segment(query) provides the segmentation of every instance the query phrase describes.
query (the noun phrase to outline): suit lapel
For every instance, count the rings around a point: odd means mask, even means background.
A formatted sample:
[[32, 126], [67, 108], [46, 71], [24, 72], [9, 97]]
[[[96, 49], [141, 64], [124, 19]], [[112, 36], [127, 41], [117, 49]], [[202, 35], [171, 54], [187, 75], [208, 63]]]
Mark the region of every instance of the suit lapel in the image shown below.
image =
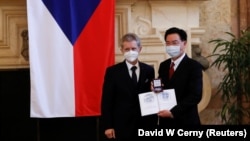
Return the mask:
[[140, 74], [139, 79], [138, 86], [145, 85], [143, 84], [149, 81], [150, 81], [152, 80], [147, 80], [148, 77], [146, 75], [148, 74], [146, 72], [148, 71], [144, 69], [146, 69], [143, 64], [139, 62], [140, 70]]
[[[185, 62], [186, 62], [188, 58], [186, 54], [185, 56], [181, 61], [174, 73], [171, 79], [169, 80], [171, 81], [175, 79], [176, 77], [177, 75], [178, 77], [178, 73], [183, 73], [181, 72], [186, 70], [184, 69], [183, 70], [183, 66], [185, 68], [186, 64]], [[169, 64], [170, 66], [170, 63]]]
[[139, 77], [138, 81], [139, 79], [138, 84], [140, 86], [142, 82], [142, 78], [144, 78], [145, 73], [144, 68], [139, 61], [140, 73], [139, 72]]

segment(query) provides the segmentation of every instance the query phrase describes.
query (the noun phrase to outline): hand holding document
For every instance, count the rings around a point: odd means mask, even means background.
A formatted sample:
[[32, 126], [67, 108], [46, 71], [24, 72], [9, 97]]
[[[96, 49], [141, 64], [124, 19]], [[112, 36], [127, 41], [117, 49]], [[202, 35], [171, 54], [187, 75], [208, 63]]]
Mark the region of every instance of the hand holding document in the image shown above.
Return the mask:
[[153, 114], [155, 114], [162, 110], [169, 110], [175, 106], [177, 104], [176, 99], [175, 90], [173, 89], [166, 89], [159, 93], [152, 92], [148, 92], [139, 94], [139, 98], [141, 113], [142, 116]]

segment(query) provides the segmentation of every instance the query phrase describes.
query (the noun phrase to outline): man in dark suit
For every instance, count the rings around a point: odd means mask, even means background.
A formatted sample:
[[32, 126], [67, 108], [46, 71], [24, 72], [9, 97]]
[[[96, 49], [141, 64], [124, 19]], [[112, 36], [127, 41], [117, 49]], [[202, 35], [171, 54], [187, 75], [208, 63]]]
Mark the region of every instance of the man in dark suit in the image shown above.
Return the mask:
[[[123, 54], [125, 59], [124, 61], [107, 68], [104, 79], [102, 98], [101, 111], [101, 128], [103, 128], [106, 138], [121, 141], [127, 141], [135, 139], [139, 128], [146, 128], [156, 125], [157, 121], [157, 115], [153, 116], [149, 116], [143, 117], [141, 115], [138, 94], [151, 91], [150, 87], [152, 79], [155, 77], [155, 72], [153, 67], [139, 61], [138, 58], [140, 52], [142, 48], [140, 40], [136, 34], [132, 33], [128, 33], [122, 37], [121, 44], [121, 51]], [[136, 65], [135, 74], [136, 74], [135, 79], [135, 85], [132, 78], [132, 72], [131, 68]]]
[[[164, 38], [166, 42], [166, 51], [171, 58], [164, 61], [160, 64], [158, 74], [162, 81], [164, 89], [170, 89], [174, 88], [175, 90], [177, 105], [172, 108], [173, 109], [160, 111], [158, 114], [159, 118], [160, 127], [165, 128], [169, 128], [170, 126], [183, 125], [201, 125], [200, 120], [198, 112], [198, 103], [200, 102], [202, 95], [202, 68], [201, 64], [194, 60], [188, 57], [186, 53], [185, 54], [185, 50], [187, 43], [187, 36], [186, 32], [182, 29], [174, 27], [166, 30]], [[171, 70], [170, 68], [172, 63], [174, 63], [173, 72], [172, 76], [170, 76]]]

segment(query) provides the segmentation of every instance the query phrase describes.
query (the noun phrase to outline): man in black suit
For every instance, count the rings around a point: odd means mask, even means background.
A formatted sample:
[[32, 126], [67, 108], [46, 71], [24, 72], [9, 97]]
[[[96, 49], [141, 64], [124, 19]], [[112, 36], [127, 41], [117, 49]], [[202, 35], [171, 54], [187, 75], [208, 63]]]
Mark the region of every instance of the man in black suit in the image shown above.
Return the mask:
[[[128, 33], [123, 36], [121, 42], [121, 51], [123, 54], [125, 59], [124, 61], [107, 68], [104, 79], [102, 98], [101, 111], [101, 128], [103, 128], [104, 132], [106, 138], [121, 141], [129, 141], [135, 139], [139, 128], [145, 128], [156, 125], [157, 121], [157, 116], [150, 116], [142, 117], [141, 115], [138, 94], [151, 91], [150, 87], [152, 79], [155, 77], [155, 72], [153, 67], [141, 62], [137, 59], [142, 48], [141, 43], [139, 38], [136, 34], [132, 33]], [[132, 72], [131, 68], [134, 66], [138, 67], [135, 71], [136, 75], [135, 78], [135, 85], [132, 78]]]
[[[166, 42], [166, 51], [171, 58], [164, 61], [160, 64], [158, 74], [162, 81], [164, 89], [170, 89], [174, 88], [175, 90], [177, 105], [170, 110], [163, 110], [158, 113], [159, 119], [160, 127], [165, 128], [169, 128], [170, 126], [183, 125], [201, 125], [200, 120], [198, 112], [198, 103], [200, 102], [202, 95], [202, 68], [201, 64], [194, 60], [188, 57], [186, 53], [185, 54], [185, 50], [187, 43], [187, 36], [186, 32], [182, 29], [174, 27], [166, 30], [164, 38]], [[173, 67], [174, 71], [172, 76], [170, 76], [171, 71], [170, 67], [173, 62], [175, 67]]]

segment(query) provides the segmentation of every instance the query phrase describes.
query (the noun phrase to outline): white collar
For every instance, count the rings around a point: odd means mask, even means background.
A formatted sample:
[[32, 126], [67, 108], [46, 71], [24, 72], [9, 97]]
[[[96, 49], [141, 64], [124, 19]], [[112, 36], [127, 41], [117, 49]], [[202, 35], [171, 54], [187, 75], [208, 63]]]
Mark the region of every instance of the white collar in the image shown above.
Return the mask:
[[185, 56], [186, 54], [187, 53], [183, 53], [182, 56], [181, 56], [177, 59], [174, 61], [171, 59], [171, 62], [174, 62], [175, 66], [174, 65], [174, 69], [176, 69]]
[[134, 65], [131, 64], [127, 61], [125, 61], [128, 68], [129, 69], [131, 69], [131, 67], [136, 66], [138, 68], [139, 68], [139, 64], [137, 60], [137, 63]]

